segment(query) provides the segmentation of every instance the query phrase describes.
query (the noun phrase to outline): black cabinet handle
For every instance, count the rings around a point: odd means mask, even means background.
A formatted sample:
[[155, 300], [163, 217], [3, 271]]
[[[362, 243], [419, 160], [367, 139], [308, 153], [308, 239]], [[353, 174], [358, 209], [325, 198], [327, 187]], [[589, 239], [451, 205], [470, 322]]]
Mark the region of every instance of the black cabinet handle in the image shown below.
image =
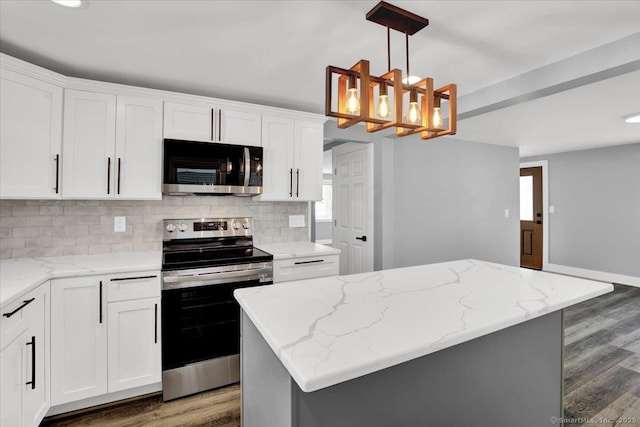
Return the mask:
[[367, 240], [367, 236], [363, 236], [359, 237], [356, 237], [357, 240], [362, 240], [360, 241], [366, 242]]
[[139, 276], [129, 277], [113, 278], [109, 280], [113, 282], [116, 281], [138, 280], [145, 279], [155, 278], [158, 276], [156, 275], [148, 275], [146, 276]]
[[117, 164], [118, 168], [117, 175], [117, 193], [119, 196], [120, 192], [120, 187], [121, 169], [121, 159], [119, 156]]
[[60, 193], [59, 192], [59, 159], [60, 155], [58, 154], [56, 154], [55, 159], [54, 158], [56, 165], [55, 184], [55, 188], [54, 189], [56, 194]]
[[9, 318], [18, 312], [30, 303], [36, 299], [34, 298], [32, 298], [28, 300], [24, 300], [22, 305], [21, 305], [11, 312], [9, 313], [4, 313], [3, 316]]
[[158, 333], [158, 304], [154, 304], [154, 343], [157, 343]]
[[111, 163], [111, 159], [112, 158], [108, 157], [107, 168], [107, 194], [110, 194], [110, 173]]
[[211, 140], [214, 141], [216, 140], [215, 135], [215, 128], [213, 127], [215, 122], [214, 123], [213, 114], [213, 107], [211, 110]]
[[221, 142], [222, 142], [222, 136], [221, 121], [222, 123], [221, 116], [221, 109], [219, 109], [218, 112], [218, 141]]
[[290, 197], [294, 196], [293, 195], [293, 170], [291, 167], [290, 172]]
[[298, 168], [296, 172], [297, 177], [296, 180], [297, 180], [296, 187], [296, 197], [299, 197], [299, 185], [300, 171]]
[[99, 283], [99, 323], [101, 324], [103, 320], [103, 307], [102, 309], [103, 303], [103, 283], [101, 280]]
[[31, 361], [32, 363], [32, 368], [31, 381], [26, 382], [26, 385], [31, 385], [31, 389], [35, 389], [36, 387], [36, 343], [35, 336], [32, 336], [32, 337], [31, 341], [26, 343], [27, 346], [31, 345], [32, 357]]
[[306, 264], [319, 263], [324, 262], [324, 259], [318, 259], [320, 260], [302, 261], [296, 262], [293, 264], [298, 265]]

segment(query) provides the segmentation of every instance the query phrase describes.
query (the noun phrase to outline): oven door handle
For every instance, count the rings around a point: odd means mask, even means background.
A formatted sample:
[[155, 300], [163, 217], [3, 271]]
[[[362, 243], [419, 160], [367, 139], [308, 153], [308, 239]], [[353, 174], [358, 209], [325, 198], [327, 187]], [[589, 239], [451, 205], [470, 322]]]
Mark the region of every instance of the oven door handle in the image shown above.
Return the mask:
[[163, 290], [184, 288], [207, 285], [225, 284], [232, 282], [239, 282], [266, 279], [271, 282], [272, 276], [272, 267], [261, 268], [237, 271], [210, 273], [194, 275], [169, 276], [163, 277]]

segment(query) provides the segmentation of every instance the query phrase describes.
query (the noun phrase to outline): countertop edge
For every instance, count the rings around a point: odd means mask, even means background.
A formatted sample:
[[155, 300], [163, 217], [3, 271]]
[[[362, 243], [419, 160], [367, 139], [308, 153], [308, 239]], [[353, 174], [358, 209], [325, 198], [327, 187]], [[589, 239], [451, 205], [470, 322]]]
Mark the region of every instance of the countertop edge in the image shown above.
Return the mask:
[[[32, 291], [44, 283], [50, 280], [67, 278], [85, 276], [90, 276], [114, 273], [124, 273], [151, 270], [161, 270], [161, 260], [157, 263], [149, 264], [140, 264], [125, 266], [114, 266], [100, 267], [92, 269], [80, 268], [76, 270], [52, 271], [45, 273], [41, 276], [27, 284], [18, 292], [14, 293], [7, 297], [4, 296], [0, 302], [0, 309], [3, 309], [14, 302], [21, 297]], [[46, 258], [33, 258], [33, 260], [47, 262]]]

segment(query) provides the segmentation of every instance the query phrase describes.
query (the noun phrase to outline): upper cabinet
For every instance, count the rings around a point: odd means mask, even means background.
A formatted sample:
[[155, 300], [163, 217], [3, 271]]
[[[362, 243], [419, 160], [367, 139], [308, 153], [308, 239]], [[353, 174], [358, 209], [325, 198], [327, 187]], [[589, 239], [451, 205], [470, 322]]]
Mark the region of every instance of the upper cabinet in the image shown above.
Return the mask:
[[220, 106], [213, 107], [170, 102], [164, 102], [164, 138], [178, 139], [241, 145], [260, 146], [261, 128], [261, 114], [254, 112], [237, 110]]
[[262, 142], [264, 149], [263, 193], [258, 200], [271, 201], [313, 201], [322, 199], [322, 181], [323, 127], [321, 123], [298, 120], [280, 116], [272, 116], [262, 115]]
[[109, 199], [113, 198], [134, 199], [161, 199], [161, 181], [160, 170], [162, 151], [162, 101], [151, 98], [137, 98], [92, 92], [67, 89], [65, 93], [64, 114], [63, 171], [63, 194], [65, 198], [88, 199]]
[[113, 199], [146, 200], [161, 199], [163, 138], [251, 146], [262, 146], [264, 159], [263, 193], [257, 200], [276, 201], [312, 201], [321, 199], [323, 127], [320, 116], [283, 109], [149, 89], [66, 77], [0, 53], [2, 72], [0, 76], [0, 199]]
[[27, 198], [50, 199], [60, 198], [60, 163], [62, 132], [62, 115], [63, 89], [58, 86], [2, 68], [0, 83], [0, 198]]
[[116, 191], [115, 196], [119, 198], [132, 199], [161, 199], [162, 131], [162, 101], [158, 99], [122, 96], [117, 96], [117, 110], [115, 154], [115, 164], [116, 170], [114, 187]]
[[88, 199], [113, 197], [114, 192], [113, 183], [113, 171], [115, 151], [116, 96], [106, 94], [66, 89], [65, 93], [64, 112], [63, 178], [63, 193], [66, 198], [79, 198]]

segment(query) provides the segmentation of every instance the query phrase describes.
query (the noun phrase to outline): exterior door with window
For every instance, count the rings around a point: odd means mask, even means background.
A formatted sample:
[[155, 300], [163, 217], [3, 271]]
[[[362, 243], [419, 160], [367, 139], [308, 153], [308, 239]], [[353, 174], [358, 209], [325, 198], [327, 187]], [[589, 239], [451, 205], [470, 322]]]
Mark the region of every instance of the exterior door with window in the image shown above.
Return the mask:
[[543, 251], [543, 219], [542, 180], [542, 167], [533, 167], [520, 169], [520, 251], [521, 267], [536, 269], [542, 269]]

